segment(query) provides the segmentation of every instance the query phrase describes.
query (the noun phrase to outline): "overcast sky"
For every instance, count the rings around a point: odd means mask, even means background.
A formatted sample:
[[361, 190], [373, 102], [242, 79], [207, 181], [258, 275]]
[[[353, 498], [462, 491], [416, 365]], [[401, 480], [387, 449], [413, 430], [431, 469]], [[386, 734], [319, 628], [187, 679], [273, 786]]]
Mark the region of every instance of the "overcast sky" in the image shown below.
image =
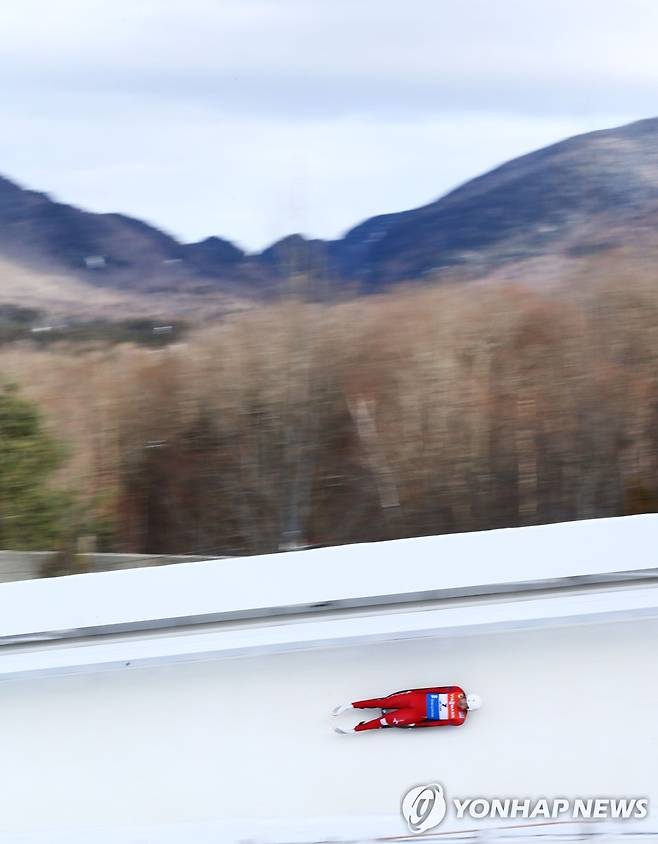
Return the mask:
[[63, 200], [97, 211], [119, 211], [148, 220], [186, 241], [218, 234], [252, 250], [294, 231], [322, 237], [334, 237], [368, 216], [420, 205], [502, 161], [573, 134], [658, 114], [658, 2], [654, 0], [7, 0], [0, 4], [0, 95], [2, 102], [0, 173]]

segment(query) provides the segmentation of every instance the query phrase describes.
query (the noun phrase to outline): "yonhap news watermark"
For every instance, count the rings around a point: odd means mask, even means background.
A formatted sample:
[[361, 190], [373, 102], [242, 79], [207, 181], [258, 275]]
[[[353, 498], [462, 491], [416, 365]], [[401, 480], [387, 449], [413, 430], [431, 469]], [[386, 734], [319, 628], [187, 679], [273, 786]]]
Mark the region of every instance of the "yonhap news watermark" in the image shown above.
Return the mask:
[[402, 796], [401, 813], [411, 833], [421, 833], [437, 828], [452, 810], [455, 820], [532, 820], [537, 821], [574, 820], [622, 820], [629, 819], [640, 820], [647, 817], [649, 809], [649, 799], [645, 797], [602, 797], [598, 796], [570, 798], [564, 797], [544, 798], [497, 797], [493, 798], [485, 797], [448, 798], [442, 785], [436, 782], [412, 787]]

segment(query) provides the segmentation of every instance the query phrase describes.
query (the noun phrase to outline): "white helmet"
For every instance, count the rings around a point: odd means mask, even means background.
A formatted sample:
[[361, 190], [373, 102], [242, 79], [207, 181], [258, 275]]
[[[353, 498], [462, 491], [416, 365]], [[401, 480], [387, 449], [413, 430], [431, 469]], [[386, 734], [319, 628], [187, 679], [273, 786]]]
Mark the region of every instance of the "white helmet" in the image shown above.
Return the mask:
[[466, 701], [468, 710], [476, 710], [482, 707], [482, 698], [477, 694], [472, 693], [466, 696]]

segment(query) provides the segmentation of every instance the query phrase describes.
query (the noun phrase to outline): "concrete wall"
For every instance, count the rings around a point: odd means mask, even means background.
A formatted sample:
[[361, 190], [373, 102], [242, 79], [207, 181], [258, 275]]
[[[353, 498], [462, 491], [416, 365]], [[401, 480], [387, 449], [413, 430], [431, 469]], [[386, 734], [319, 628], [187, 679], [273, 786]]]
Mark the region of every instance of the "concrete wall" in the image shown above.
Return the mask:
[[[131, 568], [162, 565], [208, 559], [199, 556], [145, 555], [116, 554], [81, 554], [76, 556], [76, 572], [93, 572], [112, 571]], [[0, 583], [35, 579], [41, 577], [45, 567], [55, 556], [53, 552], [32, 552], [0, 551]]]
[[[293, 830], [315, 818], [315, 829], [356, 829], [361, 818], [366, 827], [400, 835], [406, 831], [397, 813], [402, 792], [418, 782], [440, 781], [450, 796], [650, 796], [658, 806], [658, 671], [655, 666], [658, 620], [415, 641], [116, 671], [108, 673], [7, 681], [0, 684], [0, 802], [0, 841], [5, 842], [118, 842], [124, 844], [223, 842], [242, 840], [294, 840]], [[482, 695], [486, 705], [461, 728], [337, 736], [329, 710], [340, 701], [442, 682], [460, 684]]]

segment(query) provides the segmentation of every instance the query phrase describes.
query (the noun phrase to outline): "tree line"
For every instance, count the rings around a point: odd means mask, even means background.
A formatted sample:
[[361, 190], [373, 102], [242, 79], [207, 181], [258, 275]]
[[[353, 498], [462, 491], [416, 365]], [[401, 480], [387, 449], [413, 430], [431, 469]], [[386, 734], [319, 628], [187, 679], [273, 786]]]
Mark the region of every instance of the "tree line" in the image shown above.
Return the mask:
[[[0, 481], [2, 522], [52, 508], [33, 540], [42, 547], [74, 532], [94, 532], [101, 549], [130, 552], [240, 555], [306, 547], [618, 515], [658, 510], [658, 292], [650, 277], [614, 278], [542, 292], [520, 285], [475, 284], [408, 290], [332, 304], [294, 297], [191, 331], [182, 342], [154, 349], [127, 344], [89, 348], [13, 346], [0, 349], [0, 373], [21, 386], [21, 394], [4, 392], [5, 403], [18, 403], [27, 429], [38, 417], [46, 440], [24, 445], [33, 455], [13, 480], [5, 456]], [[32, 491], [50, 489], [54, 499], [31, 501], [24, 478], [32, 472]], [[0, 538], [4, 546], [28, 542], [5, 529]], [[7, 415], [0, 413], [0, 437], [6, 442]], [[54, 458], [54, 441], [64, 450]]]

